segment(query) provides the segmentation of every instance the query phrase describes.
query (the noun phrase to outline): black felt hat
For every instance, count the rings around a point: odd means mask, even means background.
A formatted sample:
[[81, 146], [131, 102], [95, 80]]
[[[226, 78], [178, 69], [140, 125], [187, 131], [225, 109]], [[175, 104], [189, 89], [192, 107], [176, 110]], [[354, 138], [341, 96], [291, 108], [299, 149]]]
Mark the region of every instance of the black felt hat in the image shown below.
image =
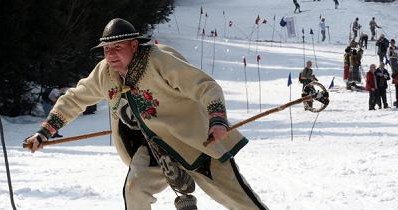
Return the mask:
[[100, 41], [99, 45], [98, 45], [93, 48], [96, 48], [115, 43], [128, 40], [137, 40], [141, 43], [145, 43], [151, 40], [150, 39], [149, 37], [142, 36], [139, 32], [137, 32], [133, 25], [129, 22], [123, 19], [119, 18], [115, 18], [110, 21], [105, 27], [102, 36], [99, 40]]

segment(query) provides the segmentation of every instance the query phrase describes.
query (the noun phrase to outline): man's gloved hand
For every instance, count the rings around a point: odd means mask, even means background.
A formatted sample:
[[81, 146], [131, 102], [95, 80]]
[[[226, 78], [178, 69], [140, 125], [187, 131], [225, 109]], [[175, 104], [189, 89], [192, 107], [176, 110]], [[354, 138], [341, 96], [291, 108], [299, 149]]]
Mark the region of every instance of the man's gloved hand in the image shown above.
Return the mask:
[[43, 135], [39, 133], [35, 133], [34, 135], [29, 137], [25, 139], [25, 143], [29, 145], [28, 149], [33, 153], [43, 148], [43, 146], [42, 142], [47, 141], [49, 140]]

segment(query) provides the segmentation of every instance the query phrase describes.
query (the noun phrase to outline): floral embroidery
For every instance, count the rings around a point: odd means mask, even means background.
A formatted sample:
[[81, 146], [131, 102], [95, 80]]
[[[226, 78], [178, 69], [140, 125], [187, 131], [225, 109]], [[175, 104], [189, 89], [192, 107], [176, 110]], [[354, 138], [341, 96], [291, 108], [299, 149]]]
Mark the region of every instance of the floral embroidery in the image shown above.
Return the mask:
[[136, 88], [132, 88], [131, 91], [132, 95], [135, 99], [137, 105], [138, 111], [139, 111], [142, 118], [145, 119], [149, 120], [153, 117], [157, 117], [157, 111], [156, 107], [160, 106], [159, 105], [159, 101], [156, 99], [154, 99], [152, 93], [148, 90], [140, 90]]
[[213, 117], [225, 117], [226, 110], [225, 106], [221, 100], [222, 99], [217, 99], [219, 100], [215, 100], [211, 101], [207, 108], [207, 110], [210, 116]]
[[119, 92], [119, 88], [115, 87], [113, 89], [112, 87], [109, 91], [108, 89], [108, 96], [110, 99], [111, 101], [115, 95]]
[[139, 82], [145, 73], [146, 71], [149, 57], [152, 50], [152, 45], [140, 45], [139, 50], [135, 55], [132, 60], [128, 67], [128, 71], [126, 75], [125, 81], [125, 85], [132, 87], [137, 87]]

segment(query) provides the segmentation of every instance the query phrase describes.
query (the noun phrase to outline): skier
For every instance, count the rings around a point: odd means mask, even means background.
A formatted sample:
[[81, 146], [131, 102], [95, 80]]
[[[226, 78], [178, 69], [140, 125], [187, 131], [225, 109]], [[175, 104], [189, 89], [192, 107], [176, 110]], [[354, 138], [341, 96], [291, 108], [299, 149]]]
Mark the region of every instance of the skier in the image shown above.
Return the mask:
[[384, 109], [389, 108], [387, 101], [386, 92], [386, 90], [388, 87], [387, 81], [390, 80], [390, 76], [388, 72], [384, 67], [384, 63], [381, 63], [375, 72], [376, 81], [378, 93], [378, 98], [377, 96], [376, 101], [377, 105], [378, 104], [380, 110], [381, 108], [381, 103], [383, 103], [383, 105]]
[[293, 2], [295, 6], [294, 14], [295, 13], [297, 13], [296, 11], [298, 10], [298, 12], [299, 13], [303, 12], [300, 10], [300, 6], [298, 2], [296, 1], [298, 0], [293, 0]]
[[322, 37], [322, 42], [324, 42], [326, 38], [326, 28], [327, 26], [325, 24], [325, 18], [322, 18], [320, 23], [319, 25]]
[[376, 43], [376, 46], [378, 46], [378, 50], [377, 53], [379, 57], [379, 62], [381, 63], [379, 64], [384, 63], [384, 58], [386, 58], [386, 65], [389, 62], [387, 56], [387, 52], [389, 45], [389, 41], [385, 38], [384, 34], [381, 34], [379, 38]]
[[396, 95], [395, 101], [393, 105], [396, 107], [398, 107], [398, 67], [398, 49], [396, 45], [395, 46], [395, 41], [396, 40], [392, 39], [390, 41], [390, 46], [388, 50], [388, 53], [389, 63], [391, 67], [392, 71], [392, 75], [391, 75], [393, 79], [392, 83], [395, 85], [395, 89]]
[[378, 26], [375, 20], [375, 17], [372, 17], [372, 19], [369, 23], [370, 28], [371, 32], [371, 41], [375, 41], [376, 32], [376, 28], [383, 28], [379, 26]]
[[375, 110], [376, 101], [377, 95], [377, 89], [375, 75], [376, 65], [371, 63], [370, 68], [366, 75], [366, 90], [369, 91], [369, 110]]
[[352, 40], [355, 41], [355, 40], [358, 35], [358, 31], [360, 30], [361, 26], [359, 23], [359, 19], [357, 16], [356, 18], [352, 25], [352, 30], [354, 34], [354, 36]]
[[[312, 66], [312, 61], [310, 60], [309, 59], [306, 63], [306, 67], [300, 72], [299, 76], [299, 80], [303, 85], [303, 89], [302, 87], [303, 92], [302, 97], [308, 96], [310, 91], [311, 92], [315, 90], [313, 86], [309, 85], [310, 83], [314, 81], [318, 81], [318, 80], [313, 73]], [[308, 110], [308, 108], [312, 107], [312, 101], [308, 101], [310, 102], [305, 102], [310, 106], [308, 107], [304, 107], [305, 110]]]
[[[66, 94], [59, 99], [38, 132], [25, 141], [33, 145], [30, 149], [33, 153], [42, 147], [42, 142], [47, 140], [51, 135], [74, 119], [89, 105], [106, 98], [112, 112], [112, 134], [116, 148], [122, 159], [129, 167], [123, 191], [126, 210], [149, 210], [156, 199], [152, 196], [162, 191], [169, 185], [177, 192], [184, 194], [175, 200], [176, 209], [196, 209], [195, 199], [186, 194], [193, 192], [195, 182], [211, 197], [229, 209], [239, 209], [264, 210], [268, 209], [252, 190], [240, 173], [233, 157], [248, 141], [238, 130], [227, 131], [228, 122], [222, 88], [213, 79], [199, 69], [189, 64], [183, 56], [169, 46], [149, 44], [150, 39], [140, 35], [129, 21], [118, 18], [112, 20], [106, 25], [97, 48], [103, 48], [105, 59], [100, 61], [88, 77], [79, 81], [76, 87], [68, 90]], [[216, 140], [207, 146], [203, 146], [210, 134]]]

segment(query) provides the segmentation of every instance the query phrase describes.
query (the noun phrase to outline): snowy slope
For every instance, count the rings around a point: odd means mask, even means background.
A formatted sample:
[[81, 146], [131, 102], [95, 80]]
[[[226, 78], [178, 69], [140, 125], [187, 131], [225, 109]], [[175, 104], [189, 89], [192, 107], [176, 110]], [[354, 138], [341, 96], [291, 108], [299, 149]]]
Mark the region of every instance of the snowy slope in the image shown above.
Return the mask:
[[[236, 123], [259, 113], [259, 88], [257, 70], [261, 71], [261, 107], [262, 111], [289, 102], [290, 90], [287, 86], [287, 77], [291, 72], [293, 81], [291, 88], [292, 99], [300, 98], [301, 90], [297, 77], [303, 66], [304, 58], [315, 61], [314, 48], [319, 69], [314, 65], [314, 71], [321, 83], [328, 87], [334, 76], [336, 86], [343, 87], [342, 72], [343, 53], [348, 39], [350, 23], [358, 16], [365, 32], [369, 34], [368, 23], [373, 15], [383, 28], [377, 33], [385, 33], [388, 38], [398, 38], [397, 2], [388, 4], [368, 3], [357, 0], [340, 0], [340, 8], [335, 11], [333, 1], [299, 1], [303, 10], [309, 10], [300, 14], [293, 14], [294, 6], [291, 1], [237, 0], [223, 1], [219, 0], [207, 1], [186, 0], [179, 2], [169, 23], [161, 25], [153, 31], [153, 37], [161, 43], [169, 44], [182, 52], [190, 62], [197, 66], [201, 66], [202, 40], [197, 34], [200, 6], [208, 14], [208, 18], [202, 17], [202, 28], [206, 20], [206, 34], [217, 28], [219, 38], [204, 37], [202, 69], [213, 76], [224, 89], [230, 123]], [[251, 141], [236, 157], [241, 171], [261, 198], [271, 209], [328, 210], [372, 210], [377, 209], [398, 210], [398, 135], [397, 122], [398, 112], [394, 109], [368, 111], [368, 92], [330, 91], [330, 105], [319, 116], [310, 141], [309, 136], [316, 114], [304, 111], [302, 105], [292, 106], [292, 113], [294, 138], [291, 142], [290, 118], [288, 109], [271, 115], [239, 128]], [[45, 148], [42, 152], [32, 154], [20, 148], [21, 141], [36, 130], [43, 118], [23, 116], [15, 118], [3, 117], [4, 130], [7, 143], [15, 197], [18, 209], [53, 209], [123, 209], [122, 187], [128, 168], [122, 164], [114, 148], [109, 146], [109, 136]], [[61, 130], [66, 137], [109, 129], [107, 105], [101, 102], [95, 115], [81, 116], [75, 121]], [[253, 40], [268, 40], [272, 38], [273, 20], [274, 14], [276, 18], [274, 40], [280, 40], [279, 34], [285, 36], [278, 24], [281, 17], [290, 15], [295, 18], [298, 37], [288, 39], [285, 43], [254, 42]], [[0, 162], [0, 209], [11, 209], [3, 158]], [[173, 209], [174, 194], [168, 189], [156, 196], [158, 200], [153, 209]], [[324, 16], [330, 28], [331, 42], [317, 43], [319, 15]], [[199, 209], [225, 209], [198, 189], [196, 193]], [[379, 59], [375, 55], [374, 42], [370, 42], [362, 63], [365, 70]], [[242, 59], [243, 55], [247, 60], [249, 114], [246, 109], [246, 92]], [[260, 26], [258, 38], [254, 22], [257, 15], [269, 22]], [[301, 28], [305, 30], [305, 52], [302, 45]], [[314, 46], [309, 31], [311, 27], [314, 31]], [[234, 27], [224, 27], [229, 20], [233, 21]], [[216, 54], [213, 70], [213, 53], [214, 45]], [[256, 55], [262, 56], [258, 66], [256, 60]], [[247, 40], [252, 31], [252, 42]], [[396, 93], [391, 86], [391, 95]], [[390, 93], [387, 100], [391, 104]]]

